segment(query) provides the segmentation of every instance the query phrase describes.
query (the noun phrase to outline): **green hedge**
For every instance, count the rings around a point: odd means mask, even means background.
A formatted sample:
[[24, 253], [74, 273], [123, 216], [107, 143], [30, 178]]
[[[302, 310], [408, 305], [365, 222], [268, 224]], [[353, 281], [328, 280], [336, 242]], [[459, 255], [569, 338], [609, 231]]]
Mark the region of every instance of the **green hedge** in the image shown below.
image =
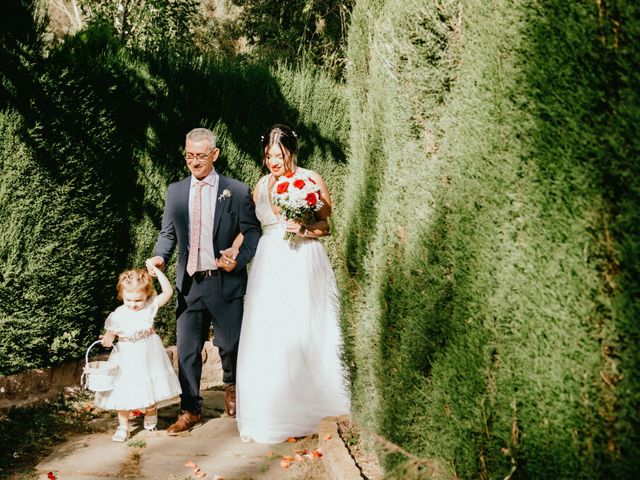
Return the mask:
[[[0, 373], [9, 374], [29, 368], [53, 365], [80, 356], [101, 330], [106, 313], [116, 306], [115, 285], [118, 273], [125, 268], [142, 265], [155, 245], [167, 184], [186, 175], [182, 152], [186, 132], [196, 126], [208, 126], [219, 132], [222, 154], [218, 166], [222, 172], [253, 185], [261, 174], [260, 135], [273, 123], [289, 123], [300, 135], [302, 163], [320, 171], [337, 192], [346, 160], [345, 149], [349, 127], [341, 89], [330, 77], [307, 66], [292, 68], [285, 65], [247, 64], [231, 59], [194, 57], [178, 51], [152, 57], [122, 48], [110, 27], [96, 24], [76, 35], [51, 52], [44, 49], [33, 24], [22, 22], [4, 39], [0, 118], [0, 230], [4, 232], [0, 239]], [[174, 342], [174, 314], [169, 306], [161, 311], [157, 325], [166, 343]]]
[[[426, 467], [415, 475], [472, 478], [631, 478], [640, 468], [637, 454], [640, 398], [638, 324], [638, 191], [637, 140], [639, 54], [633, 40], [638, 37], [638, 8], [621, 1], [615, 7], [589, 2], [505, 2], [360, 0], [354, 9], [349, 40], [348, 94], [352, 129], [345, 192], [346, 210], [340, 220], [345, 261], [340, 280], [348, 292], [344, 301], [356, 417], [362, 424], [428, 461]], [[402, 457], [391, 456], [385, 460], [389, 476], [408, 477]]]

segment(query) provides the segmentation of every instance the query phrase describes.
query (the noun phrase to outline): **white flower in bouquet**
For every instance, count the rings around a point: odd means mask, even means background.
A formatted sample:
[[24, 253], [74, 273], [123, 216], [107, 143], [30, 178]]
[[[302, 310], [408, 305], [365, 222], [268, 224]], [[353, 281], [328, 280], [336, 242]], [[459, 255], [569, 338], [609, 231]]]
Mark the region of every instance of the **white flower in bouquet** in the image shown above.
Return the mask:
[[[273, 186], [272, 195], [273, 204], [281, 208], [281, 215], [288, 220], [298, 220], [304, 223], [312, 222], [315, 213], [322, 209], [325, 203], [321, 200], [320, 193], [320, 188], [312, 178], [307, 173], [298, 169], [294, 172], [290, 172], [280, 177]], [[290, 244], [294, 242], [296, 234], [292, 232], [286, 232], [284, 238], [288, 240]]]

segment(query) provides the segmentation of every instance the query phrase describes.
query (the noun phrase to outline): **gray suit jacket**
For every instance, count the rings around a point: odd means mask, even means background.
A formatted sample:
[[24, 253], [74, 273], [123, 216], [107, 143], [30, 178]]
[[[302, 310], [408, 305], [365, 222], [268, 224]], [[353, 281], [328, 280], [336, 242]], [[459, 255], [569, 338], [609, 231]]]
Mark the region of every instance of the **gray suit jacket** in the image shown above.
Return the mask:
[[[261, 233], [261, 228], [255, 214], [255, 206], [249, 188], [243, 182], [219, 175], [218, 195], [214, 219], [213, 238], [216, 259], [220, 256], [220, 251], [230, 247], [239, 232], [244, 233], [244, 240], [237, 258], [237, 267], [230, 273], [221, 270], [220, 278], [224, 298], [228, 300], [242, 296], [246, 293], [247, 274], [246, 265], [254, 256]], [[166, 266], [174, 250], [178, 246], [178, 255], [176, 273], [176, 284], [179, 294], [183, 287], [185, 280], [189, 278], [185, 271], [189, 253], [189, 203], [190, 176], [182, 180], [169, 185], [165, 202], [162, 224], [155, 249], [155, 255], [163, 257]], [[221, 196], [224, 190], [229, 190], [231, 195], [225, 198]]]

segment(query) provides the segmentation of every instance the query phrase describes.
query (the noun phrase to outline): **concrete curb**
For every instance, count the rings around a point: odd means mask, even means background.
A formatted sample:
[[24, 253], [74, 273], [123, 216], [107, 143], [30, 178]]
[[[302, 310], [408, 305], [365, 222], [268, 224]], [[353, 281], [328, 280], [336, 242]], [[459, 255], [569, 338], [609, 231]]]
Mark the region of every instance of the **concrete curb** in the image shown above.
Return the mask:
[[[60, 397], [63, 393], [76, 391], [82, 388], [80, 382], [85, 363], [84, 359], [74, 360], [55, 367], [33, 369], [25, 372], [7, 376], [0, 375], [0, 416], [14, 408], [21, 408], [35, 406]], [[203, 390], [223, 384], [221, 364], [217, 349], [210, 341], [206, 341], [202, 353], [203, 364], [202, 371], [201, 386]], [[178, 367], [177, 350], [175, 346], [170, 346], [166, 350], [176, 372]], [[90, 360], [103, 360], [108, 358], [109, 353], [104, 353], [91, 357]]]
[[365, 478], [356, 464], [339, 434], [338, 427], [338, 423], [342, 421], [348, 421], [348, 416], [344, 416], [328, 417], [324, 418], [320, 424], [318, 433], [321, 447], [324, 454], [323, 459], [326, 463], [328, 471], [331, 473], [333, 480], [361, 480]]

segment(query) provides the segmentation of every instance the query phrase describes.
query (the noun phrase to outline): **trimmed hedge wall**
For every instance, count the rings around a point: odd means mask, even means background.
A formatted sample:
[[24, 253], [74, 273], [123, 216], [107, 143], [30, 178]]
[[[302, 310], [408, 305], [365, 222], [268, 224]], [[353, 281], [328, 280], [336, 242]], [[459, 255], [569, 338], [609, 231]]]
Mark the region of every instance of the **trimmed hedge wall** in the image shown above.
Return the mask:
[[[346, 163], [345, 149], [349, 128], [342, 88], [328, 76], [308, 66], [245, 64], [233, 59], [197, 58], [178, 51], [154, 58], [123, 49], [108, 26], [94, 25], [72, 37], [54, 51], [45, 51], [28, 7], [23, 5], [19, 19], [7, 27], [3, 40], [0, 106], [0, 295], [0, 374], [8, 374], [31, 368], [51, 365], [80, 356], [101, 330], [107, 313], [116, 306], [115, 284], [120, 270], [141, 265], [151, 253], [158, 233], [167, 184], [188, 174], [182, 155], [185, 132], [196, 126], [208, 126], [219, 134], [222, 154], [216, 168], [253, 186], [261, 174], [260, 135], [273, 123], [289, 123], [300, 136], [302, 163], [321, 172], [336, 192]], [[164, 308], [156, 324], [166, 343], [173, 343], [175, 316], [171, 308]]]
[[351, 367], [357, 421], [428, 462], [418, 472], [397, 455], [386, 456], [388, 477], [527, 478], [631, 478], [639, 469], [640, 422], [638, 248], [640, 174], [638, 170], [639, 54], [633, 39], [638, 38], [640, 11], [631, 3], [494, 1], [360, 0], [354, 9], [349, 40], [348, 94], [351, 120], [350, 155], [344, 195], [347, 208], [340, 220], [345, 265], [341, 273], [348, 338], [346, 355]]

